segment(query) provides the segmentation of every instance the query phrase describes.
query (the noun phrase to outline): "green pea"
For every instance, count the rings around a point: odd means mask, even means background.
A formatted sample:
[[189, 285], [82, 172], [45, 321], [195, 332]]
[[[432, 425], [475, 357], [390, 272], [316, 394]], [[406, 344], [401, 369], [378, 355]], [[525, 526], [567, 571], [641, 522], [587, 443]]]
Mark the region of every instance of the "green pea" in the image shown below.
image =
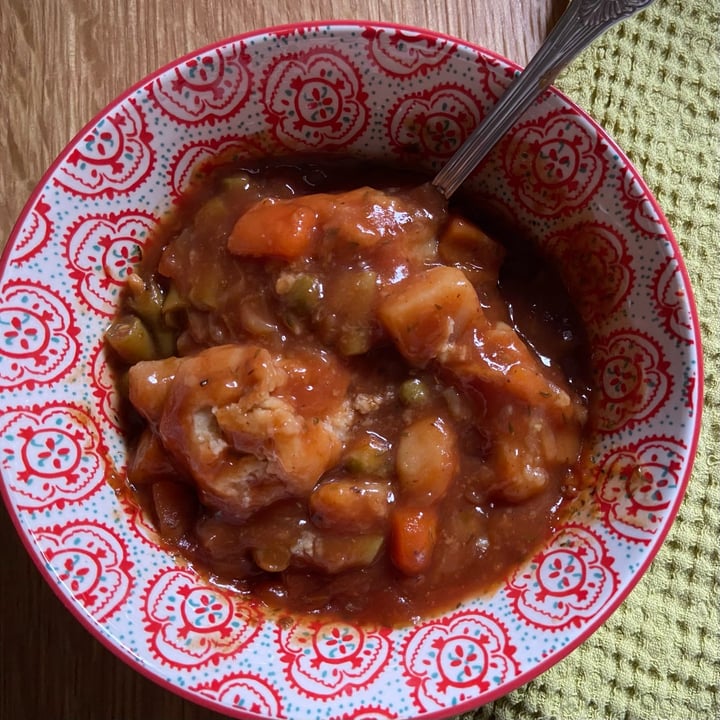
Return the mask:
[[430, 390], [426, 382], [419, 378], [410, 378], [402, 383], [399, 390], [399, 396], [402, 403], [409, 406], [421, 406], [427, 404], [430, 398]]

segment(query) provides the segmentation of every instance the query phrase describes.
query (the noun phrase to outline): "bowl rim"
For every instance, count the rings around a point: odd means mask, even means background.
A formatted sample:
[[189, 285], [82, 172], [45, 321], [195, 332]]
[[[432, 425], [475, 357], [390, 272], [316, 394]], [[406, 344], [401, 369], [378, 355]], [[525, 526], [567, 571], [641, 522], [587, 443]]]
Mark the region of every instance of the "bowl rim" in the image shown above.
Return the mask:
[[[608, 131], [586, 111], [552, 84], [545, 92], [556, 97], [587, 121], [625, 165], [634, 171], [634, 179], [643, 195], [652, 200], [658, 223], [663, 227], [666, 239], [672, 247], [678, 270], [682, 278], [693, 329], [697, 358], [696, 414], [688, 444], [686, 471], [680, 479], [671, 505], [666, 512], [664, 525], [654, 538], [642, 561], [627, 581], [583, 628], [578, 635], [544, 659], [501, 686], [487, 692], [483, 698], [483, 706], [516, 690], [542, 674], [565, 658], [599, 629], [624, 601], [647, 571], [663, 545], [675, 521], [693, 472], [702, 425], [704, 385], [703, 343], [697, 307], [688, 271], [680, 247], [660, 205], [644, 179]], [[105, 104], [70, 139], [38, 180], [14, 223], [0, 258], [0, 279], [4, 275], [23, 222], [40, 195], [44, 186], [80, 139], [114, 108], [125, 101], [143, 87], [179, 65], [200, 55], [252, 38], [259, 38], [271, 34], [309, 31], [318, 28], [340, 30], [361, 27], [418, 34], [454, 44], [495, 60], [515, 71], [522, 71], [522, 66], [499, 53], [472, 41], [446, 33], [404, 23], [363, 19], [327, 19], [313, 21], [307, 20], [266, 26], [231, 35], [191, 50], [167, 62], [144, 76]], [[232, 717], [265, 720], [265, 716], [254, 715], [234, 708], [172, 683], [100, 629], [97, 621], [63, 591], [53, 574], [48, 568], [13, 510], [8, 489], [0, 470], [0, 490], [8, 515], [23, 546], [43, 578], [70, 613], [92, 636], [121, 661], [157, 685], [192, 703]], [[428, 718], [444, 718], [479, 707], [476, 699], [459, 703], [451, 708], [444, 708], [422, 716]]]

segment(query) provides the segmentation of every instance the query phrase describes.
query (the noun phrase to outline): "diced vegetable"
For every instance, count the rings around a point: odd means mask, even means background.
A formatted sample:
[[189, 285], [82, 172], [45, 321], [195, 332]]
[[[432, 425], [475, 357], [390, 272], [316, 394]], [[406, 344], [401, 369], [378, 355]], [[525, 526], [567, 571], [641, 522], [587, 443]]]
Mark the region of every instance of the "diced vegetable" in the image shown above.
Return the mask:
[[440, 418], [423, 417], [405, 428], [398, 443], [396, 465], [402, 498], [421, 506], [429, 505], [443, 498], [458, 468], [458, 451], [455, 435], [450, 425]]
[[309, 507], [312, 520], [319, 527], [347, 532], [364, 533], [373, 530], [381, 530], [387, 518], [393, 498], [391, 485], [387, 482], [356, 479], [337, 479], [322, 483], [316, 487], [309, 499]]
[[483, 316], [476, 291], [460, 269], [444, 266], [437, 266], [421, 272], [390, 288], [381, 301], [379, 308], [379, 317], [400, 351], [408, 360], [418, 365], [422, 365], [437, 357], [474, 322]]
[[277, 320], [268, 305], [267, 298], [261, 294], [253, 294], [243, 299], [238, 311], [238, 318], [243, 329], [253, 336], [268, 336], [277, 332], [278, 328]]
[[317, 221], [317, 213], [300, 199], [282, 199], [266, 198], [254, 205], [239, 218], [230, 232], [228, 247], [231, 253], [257, 257], [278, 257], [286, 259], [296, 258], [306, 253], [311, 249]]
[[132, 364], [142, 361], [156, 359], [159, 354], [151, 333], [141, 319], [136, 315], [127, 314], [117, 319], [110, 325], [105, 334], [105, 340], [125, 363]]
[[356, 475], [377, 476], [386, 477], [391, 470], [390, 445], [386, 439], [375, 433], [366, 433], [348, 450], [343, 459], [343, 465], [349, 472]]
[[220, 262], [211, 258], [204, 258], [195, 264], [188, 297], [190, 303], [197, 309], [208, 311], [215, 310], [220, 306], [222, 294], [226, 288], [219, 279], [222, 274], [220, 267]]
[[381, 533], [352, 535], [324, 533], [317, 533], [312, 536], [306, 536], [306, 546], [313, 549], [303, 558], [310, 564], [332, 574], [356, 568], [366, 567], [372, 564], [382, 547], [385, 538]]
[[288, 548], [283, 546], [271, 546], [252, 549], [252, 558], [259, 568], [268, 572], [281, 572], [287, 569], [291, 562], [292, 557]]
[[247, 174], [243, 173], [238, 175], [233, 175], [223, 178], [222, 183], [224, 189], [233, 192], [237, 192], [248, 191], [251, 187], [251, 179]]
[[148, 484], [155, 483], [161, 480], [175, 479], [178, 474], [156, 434], [147, 427], [143, 432], [130, 458], [127, 471], [128, 481], [135, 487]]
[[333, 345], [345, 356], [357, 355], [367, 352], [372, 344], [374, 331], [377, 325], [375, 310], [379, 294], [377, 273], [370, 270], [351, 270], [339, 275], [326, 284], [324, 300], [320, 312], [320, 332], [325, 342]]
[[419, 508], [408, 506], [395, 507], [391, 515], [391, 543], [390, 550], [393, 563], [398, 569], [407, 575], [417, 575], [429, 568], [437, 538], [437, 528], [438, 520], [436, 508]]
[[484, 270], [487, 279], [496, 281], [500, 266], [505, 254], [503, 246], [485, 233], [476, 225], [459, 216], [453, 216], [449, 220], [439, 238], [438, 250], [440, 257], [445, 263], [455, 265], [466, 265], [476, 270]]
[[308, 314], [317, 308], [323, 294], [322, 286], [317, 277], [304, 273], [298, 275], [289, 283], [282, 285], [278, 282], [276, 288], [285, 304], [293, 311], [303, 314]]
[[196, 524], [195, 529], [196, 538], [206, 560], [210, 562], [213, 571], [219, 573], [226, 578], [241, 578], [256, 570], [248, 548], [247, 530], [242, 526], [230, 524], [217, 515], [203, 516]]
[[219, 195], [211, 198], [201, 207], [198, 210], [194, 219], [194, 227], [201, 230], [207, 235], [219, 234], [227, 231], [232, 221], [228, 207], [223, 196]]
[[400, 399], [405, 405], [412, 406], [423, 406], [429, 401], [430, 391], [425, 381], [418, 378], [411, 378], [400, 384], [399, 395]]

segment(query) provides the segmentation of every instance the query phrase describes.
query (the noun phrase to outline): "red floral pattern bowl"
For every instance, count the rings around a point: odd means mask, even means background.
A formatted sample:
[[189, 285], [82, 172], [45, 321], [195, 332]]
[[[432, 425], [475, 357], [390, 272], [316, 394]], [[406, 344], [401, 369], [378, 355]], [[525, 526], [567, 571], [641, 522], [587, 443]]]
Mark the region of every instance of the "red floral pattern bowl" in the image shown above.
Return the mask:
[[518, 68], [496, 55], [451, 38], [398, 26], [342, 23], [289, 26], [242, 36], [187, 56], [144, 80], [107, 108], [78, 135], [43, 178], [20, 217], [3, 258], [0, 285], [0, 460], [4, 499], [27, 548], [59, 596], [86, 627], [133, 667], [190, 699], [237, 717], [311, 719], [439, 718], [477, 706], [524, 683], [560, 659], [598, 627], [629, 592], [658, 549], [674, 517], [688, 481], [698, 435], [702, 376], [697, 315], [679, 249], [653, 197], [620, 149], [591, 119], [556, 91], [545, 92], [467, 184], [481, 202], [518, 220], [558, 261], [590, 333], [599, 401], [593, 421], [594, 490], [579, 498], [558, 533], [491, 595], [469, 600], [454, 611], [399, 630], [297, 619], [279, 626], [254, 605], [208, 583], [165, 553], [144, 516], [114, 493], [107, 478], [125, 465], [125, 448], [116, 410], [117, 398], [103, 350], [103, 332], [115, 310], [123, 283], [161, 216], [178, 200], [196, 167], [229, 148], [257, 155], [319, 150], [414, 161], [429, 171], [440, 167], [498, 98]]

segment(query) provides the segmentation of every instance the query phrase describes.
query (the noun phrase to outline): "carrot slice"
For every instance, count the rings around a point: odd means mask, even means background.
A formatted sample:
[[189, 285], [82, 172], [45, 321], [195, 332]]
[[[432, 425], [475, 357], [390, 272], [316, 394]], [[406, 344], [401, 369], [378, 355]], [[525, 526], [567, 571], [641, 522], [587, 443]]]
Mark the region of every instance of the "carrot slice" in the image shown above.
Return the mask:
[[418, 575], [427, 569], [431, 561], [437, 535], [437, 527], [438, 519], [436, 509], [432, 507], [419, 508], [406, 506], [399, 506], [394, 509], [391, 516], [390, 531], [390, 549], [392, 562], [399, 570], [408, 575]]
[[287, 259], [293, 259], [304, 255], [310, 250], [317, 225], [317, 213], [300, 199], [284, 199], [265, 198], [246, 211], [236, 222], [230, 233], [228, 241], [228, 249], [234, 254], [261, 257], [279, 257]]

